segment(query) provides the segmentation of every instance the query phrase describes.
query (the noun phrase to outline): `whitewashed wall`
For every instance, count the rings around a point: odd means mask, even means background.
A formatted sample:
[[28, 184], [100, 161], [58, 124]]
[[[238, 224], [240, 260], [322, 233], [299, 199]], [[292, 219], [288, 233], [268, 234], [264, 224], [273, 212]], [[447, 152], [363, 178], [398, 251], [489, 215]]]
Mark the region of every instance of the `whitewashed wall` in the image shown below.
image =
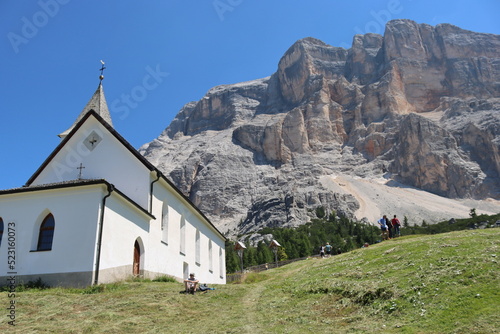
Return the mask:
[[[6, 227], [9, 222], [15, 222], [16, 234], [16, 272], [20, 275], [27, 275], [74, 272], [88, 272], [93, 270], [96, 233], [96, 223], [98, 219], [99, 208], [105, 189], [102, 185], [94, 185], [72, 188], [66, 188], [5, 195], [0, 202], [0, 214]], [[55, 226], [52, 250], [48, 251], [36, 251], [40, 225], [44, 219], [50, 212], [55, 218]], [[5, 241], [6, 232], [0, 248], [0, 266], [0, 275], [3, 275], [9, 271], [7, 267], [7, 249], [8, 245]]]
[[149, 216], [137, 209], [115, 192], [113, 192], [111, 196], [107, 198], [102, 231], [102, 238], [100, 260], [100, 264], [99, 283], [107, 283], [131, 277], [133, 273], [133, 266], [134, 245], [137, 238], [141, 247], [141, 270], [148, 270], [145, 260], [149, 256], [153, 257], [157, 255], [149, 251], [149, 246], [150, 222], [152, 221]]
[[[181, 280], [185, 278], [185, 271], [194, 272], [201, 282], [215, 284], [225, 284], [225, 262], [224, 241], [216, 231], [205, 223], [193, 207], [187, 206], [184, 200], [174, 190], [166, 188], [167, 182], [159, 181], [154, 184], [153, 208], [152, 213], [156, 220], [137, 209], [115, 192], [107, 199], [102, 238], [101, 258], [99, 278], [99, 283], [106, 283], [130, 277], [133, 272], [132, 264], [135, 240], [138, 240], [141, 247], [140, 271], [145, 277], [152, 278], [161, 275], [167, 275], [176, 277]], [[164, 206], [168, 206], [168, 239], [163, 241], [162, 221]], [[184, 252], [181, 252], [180, 223], [184, 219], [186, 228]], [[200, 260], [196, 262], [196, 232], [197, 228], [200, 236]], [[210, 268], [209, 253], [209, 240], [212, 240], [212, 265]]]
[[[194, 272], [200, 281], [206, 283], [225, 284], [225, 262], [224, 241], [214, 229], [206, 224], [194, 208], [185, 205], [184, 200], [163, 180], [154, 184], [153, 214], [157, 219], [151, 225], [150, 248], [163, 256], [146, 260], [152, 271], [167, 272], [175, 277], [185, 278], [186, 272]], [[164, 211], [164, 206], [168, 206], [168, 242], [162, 241], [161, 218]], [[181, 235], [180, 226], [182, 218], [186, 223], [184, 252], [181, 252]], [[196, 232], [198, 228], [200, 235], [200, 255], [199, 262], [196, 261]], [[212, 240], [212, 250], [213, 254], [212, 269], [209, 265], [209, 240]], [[223, 252], [223, 261], [219, 261], [219, 251]]]

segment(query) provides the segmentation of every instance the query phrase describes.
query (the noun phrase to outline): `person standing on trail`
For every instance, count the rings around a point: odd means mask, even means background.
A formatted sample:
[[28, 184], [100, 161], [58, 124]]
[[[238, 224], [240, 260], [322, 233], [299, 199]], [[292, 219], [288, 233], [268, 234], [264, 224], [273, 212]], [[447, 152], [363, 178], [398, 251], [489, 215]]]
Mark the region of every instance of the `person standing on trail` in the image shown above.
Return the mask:
[[328, 257], [332, 256], [331, 255], [332, 246], [327, 242], [326, 246], [325, 247], [326, 256]]
[[323, 258], [324, 258], [325, 254], [325, 248], [322, 244], [320, 247], [320, 257]]
[[387, 219], [386, 215], [382, 215], [384, 216], [376, 222], [380, 225], [380, 227], [382, 232], [382, 236], [383, 240], [388, 240], [388, 234]]
[[394, 217], [391, 221], [394, 229], [394, 237], [396, 237], [400, 236], [400, 228], [401, 224], [399, 220], [395, 214]]
[[393, 226], [391, 220], [388, 220], [390, 219], [386, 217], [386, 224], [388, 229], [389, 239], [392, 239], [394, 237], [393, 234]]

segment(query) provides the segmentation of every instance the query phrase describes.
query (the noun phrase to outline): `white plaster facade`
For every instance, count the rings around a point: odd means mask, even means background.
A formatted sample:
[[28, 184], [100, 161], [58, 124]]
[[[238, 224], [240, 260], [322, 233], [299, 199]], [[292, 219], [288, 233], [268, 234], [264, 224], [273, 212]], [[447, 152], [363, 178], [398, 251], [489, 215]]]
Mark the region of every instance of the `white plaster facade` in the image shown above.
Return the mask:
[[[4, 231], [0, 246], [0, 268], [0, 278], [3, 282], [13, 271], [20, 281], [41, 279], [50, 285], [85, 286], [122, 280], [137, 274], [149, 278], [165, 275], [173, 276], [180, 280], [187, 277], [189, 272], [194, 272], [201, 283], [225, 284], [225, 238], [201, 212], [163, 175], [122, 138], [100, 114], [109, 112], [105, 110], [83, 110], [77, 122], [63, 138], [60, 144], [30, 179], [24, 187], [0, 191], [0, 218], [3, 222]], [[48, 215], [52, 215], [55, 220], [51, 250], [38, 250], [42, 223]], [[9, 228], [15, 225], [15, 266], [13, 270], [8, 266]], [[100, 84], [98, 89], [91, 100], [104, 95]], [[133, 257], [136, 250], [139, 256]]]

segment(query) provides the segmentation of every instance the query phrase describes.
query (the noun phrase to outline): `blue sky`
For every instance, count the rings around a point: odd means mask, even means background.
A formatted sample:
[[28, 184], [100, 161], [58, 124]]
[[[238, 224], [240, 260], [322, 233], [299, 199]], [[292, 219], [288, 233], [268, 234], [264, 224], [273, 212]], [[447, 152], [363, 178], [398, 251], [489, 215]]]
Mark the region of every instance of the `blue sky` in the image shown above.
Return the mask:
[[451, 23], [468, 30], [500, 34], [500, 0], [472, 1], [380, 0], [360, 1], [320, 0], [310, 1], [246, 0], [96, 1], [56, 0], [22, 1], [7, 0], [0, 2], [0, 149], [0, 190], [22, 186], [59, 143], [57, 135], [67, 129], [75, 120], [97, 87], [101, 58], [106, 62], [103, 85], [115, 128], [136, 148], [156, 138], [168, 125], [185, 103], [200, 99], [212, 86], [241, 82], [268, 76], [275, 72], [279, 59], [296, 40], [310, 36], [334, 46], [349, 47], [354, 34], [372, 32], [383, 34], [384, 25], [389, 19], [405, 18], [428, 24]]

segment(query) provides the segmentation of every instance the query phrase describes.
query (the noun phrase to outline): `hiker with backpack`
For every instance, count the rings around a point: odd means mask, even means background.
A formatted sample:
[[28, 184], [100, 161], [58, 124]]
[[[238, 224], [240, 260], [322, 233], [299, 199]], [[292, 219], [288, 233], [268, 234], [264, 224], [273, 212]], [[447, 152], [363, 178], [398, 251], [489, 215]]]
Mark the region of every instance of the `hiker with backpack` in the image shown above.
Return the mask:
[[400, 228], [401, 224], [399, 220], [395, 214], [394, 217], [391, 221], [394, 229], [394, 236], [396, 237], [400, 236]]
[[331, 255], [332, 246], [327, 242], [326, 246], [325, 247], [326, 256], [328, 257], [332, 256]]
[[388, 235], [388, 230], [387, 223], [388, 219], [387, 219], [386, 215], [382, 215], [384, 216], [376, 222], [380, 225], [380, 227], [382, 232], [382, 236], [383, 240], [388, 240], [389, 236]]
[[392, 239], [393, 237], [393, 226], [391, 220], [388, 220], [390, 219], [386, 217], [385, 220], [386, 218], [386, 223], [388, 231], [389, 239]]

